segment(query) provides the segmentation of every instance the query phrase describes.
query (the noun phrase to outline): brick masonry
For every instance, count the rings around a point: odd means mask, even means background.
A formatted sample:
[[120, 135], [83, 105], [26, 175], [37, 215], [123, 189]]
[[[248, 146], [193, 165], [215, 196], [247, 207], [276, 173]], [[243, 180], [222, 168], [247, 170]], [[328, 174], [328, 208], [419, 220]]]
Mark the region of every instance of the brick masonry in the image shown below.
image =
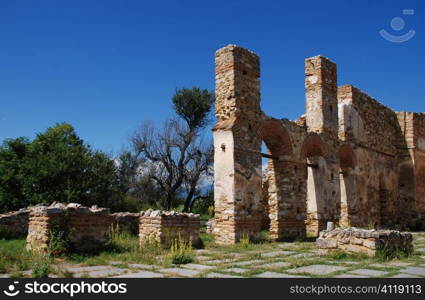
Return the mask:
[[187, 242], [194, 244], [199, 243], [200, 221], [200, 215], [189, 213], [178, 213], [173, 211], [169, 212], [156, 210], [148, 210], [140, 213], [140, 221], [139, 234], [140, 244], [148, 243], [154, 241], [155, 241], [165, 246], [170, 246], [174, 239], [180, 238]]
[[27, 241], [27, 249], [32, 250], [47, 251], [53, 235], [62, 233], [61, 238], [67, 242], [68, 248], [67, 250], [79, 252], [88, 252], [101, 250], [109, 240], [109, 234], [113, 219], [109, 213], [109, 209], [93, 207], [89, 208], [73, 203], [66, 205], [59, 203], [55, 203], [48, 207], [40, 207], [32, 210], [30, 214]]
[[367, 254], [369, 256], [375, 256], [380, 251], [387, 254], [391, 254], [392, 252], [401, 251], [410, 254], [413, 249], [413, 239], [411, 233], [402, 233], [398, 231], [372, 230], [365, 230], [354, 228], [348, 228], [344, 229], [339, 228], [329, 231], [321, 231], [318, 239], [316, 240], [316, 244], [319, 249], [321, 254], [327, 254], [332, 251], [339, 250], [346, 252]]
[[[213, 130], [215, 153], [214, 160], [215, 224], [213, 231], [217, 242], [223, 244], [233, 244], [243, 236], [258, 237], [261, 229], [270, 220], [270, 237], [274, 239], [292, 238], [305, 235], [317, 236], [329, 221], [346, 226], [385, 228], [401, 225], [425, 226], [425, 113], [395, 112], [352, 85], [337, 86], [337, 65], [327, 58], [320, 55], [305, 59], [306, 114], [294, 121], [273, 118], [264, 114], [260, 107], [260, 58], [251, 51], [231, 44], [218, 50], [215, 55], [216, 102], [215, 107], [217, 122]], [[267, 146], [269, 160], [267, 174], [262, 172], [262, 141]]]

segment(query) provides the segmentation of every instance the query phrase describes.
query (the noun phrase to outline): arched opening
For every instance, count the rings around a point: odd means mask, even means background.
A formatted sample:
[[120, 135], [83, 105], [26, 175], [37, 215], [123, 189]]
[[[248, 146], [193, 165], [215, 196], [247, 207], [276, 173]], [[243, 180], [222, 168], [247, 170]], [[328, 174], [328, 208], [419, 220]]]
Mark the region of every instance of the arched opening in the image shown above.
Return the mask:
[[423, 165], [418, 168], [418, 170], [416, 174], [416, 205], [412, 207], [416, 207], [417, 211], [420, 213], [425, 213], [425, 165]]
[[344, 145], [340, 147], [338, 154], [339, 158], [340, 170], [340, 219], [340, 225], [347, 227], [357, 225], [359, 224], [353, 224], [353, 220], [352, 216], [355, 215], [358, 205], [357, 200], [356, 179], [355, 170], [357, 163], [357, 159], [355, 153], [349, 145]]
[[326, 226], [326, 220], [325, 209], [326, 205], [325, 200], [327, 197], [326, 183], [333, 180], [335, 175], [328, 170], [324, 157], [327, 151], [327, 146], [317, 134], [310, 134], [304, 142], [301, 152], [301, 159], [305, 161], [307, 166], [307, 172], [306, 184], [307, 188], [306, 201], [306, 220], [305, 220], [307, 236], [318, 236], [319, 232]]
[[283, 220], [286, 215], [291, 217], [294, 199], [293, 186], [294, 170], [293, 151], [291, 139], [289, 133], [280, 120], [271, 119], [264, 122], [261, 127], [259, 134], [263, 141], [262, 152], [268, 152], [262, 155], [263, 159], [262, 163], [263, 167], [263, 229], [269, 229], [269, 235], [271, 239], [276, 240], [280, 239], [287, 234], [286, 225]]

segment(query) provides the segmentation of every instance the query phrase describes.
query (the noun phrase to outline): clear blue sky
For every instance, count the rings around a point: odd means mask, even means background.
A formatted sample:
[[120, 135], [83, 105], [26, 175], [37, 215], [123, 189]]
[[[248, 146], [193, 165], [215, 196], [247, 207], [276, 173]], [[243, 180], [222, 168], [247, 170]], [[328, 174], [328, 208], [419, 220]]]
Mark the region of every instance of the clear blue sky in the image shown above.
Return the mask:
[[[137, 125], [144, 120], [153, 120], [158, 123], [172, 115], [170, 100], [175, 88], [197, 86], [214, 89], [214, 51], [228, 44], [237, 44], [250, 49], [260, 55], [262, 66], [262, 106], [264, 111], [276, 117], [295, 119], [305, 111], [304, 78], [304, 58], [319, 54], [327, 56], [338, 64], [339, 85], [353, 84], [395, 110], [425, 111], [425, 1], [257, 1], [128, 1], [86, 0], [82, 1], [0, 0], [0, 140], [22, 136], [31, 137], [57, 122], [65, 121], [74, 125], [81, 137], [96, 148], [112, 153], [117, 153]], [[417, 33], [409, 42], [393, 43], [384, 40], [378, 33], [382, 28], [394, 35], [401, 35], [412, 29]], [[401, 17], [405, 22], [405, 29], [397, 31], [392, 29], [390, 22], [395, 17]], [[402, 9], [415, 9], [414, 15], [403, 15]]]

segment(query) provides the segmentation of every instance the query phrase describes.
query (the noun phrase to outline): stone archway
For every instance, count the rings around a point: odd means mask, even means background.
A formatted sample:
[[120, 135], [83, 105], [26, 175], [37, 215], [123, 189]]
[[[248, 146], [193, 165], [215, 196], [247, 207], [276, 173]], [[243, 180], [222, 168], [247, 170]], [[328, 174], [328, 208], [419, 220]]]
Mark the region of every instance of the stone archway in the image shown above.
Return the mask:
[[267, 148], [269, 157], [267, 172], [267, 191], [265, 191], [267, 198], [267, 208], [270, 221], [270, 239], [277, 240], [284, 238], [292, 238], [304, 234], [304, 223], [296, 218], [297, 213], [296, 206], [296, 191], [295, 187], [298, 185], [297, 174], [299, 168], [299, 164], [294, 156], [293, 147], [290, 135], [288, 131], [280, 120], [270, 119], [263, 122], [258, 133], [258, 134], [264, 142]]
[[357, 159], [355, 153], [352, 148], [348, 145], [342, 145], [339, 150], [338, 153], [340, 168], [340, 221], [340, 225], [345, 226], [353, 226], [351, 217], [355, 212], [357, 205], [357, 192], [356, 185], [357, 187], [355, 169], [357, 165]]
[[301, 160], [305, 161], [307, 165], [307, 174], [306, 182], [307, 186], [306, 205], [306, 218], [305, 222], [306, 226], [306, 232], [308, 236], [318, 236], [320, 230], [324, 229], [326, 225], [326, 205], [325, 201], [326, 197], [326, 187], [327, 181], [333, 180], [333, 175], [329, 170], [326, 161], [324, 157], [327, 152], [327, 146], [317, 134], [311, 133], [306, 139], [303, 144], [301, 152]]

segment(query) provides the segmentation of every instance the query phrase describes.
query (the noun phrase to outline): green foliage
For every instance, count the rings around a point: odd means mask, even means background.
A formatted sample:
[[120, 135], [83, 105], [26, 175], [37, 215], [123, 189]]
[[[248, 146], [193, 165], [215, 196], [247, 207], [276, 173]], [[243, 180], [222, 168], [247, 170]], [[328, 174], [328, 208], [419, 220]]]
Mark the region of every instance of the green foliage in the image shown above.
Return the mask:
[[205, 197], [196, 200], [192, 207], [191, 212], [195, 213], [196, 214], [204, 215], [208, 214], [212, 217], [214, 214], [214, 196], [213, 192], [211, 192]]
[[409, 246], [404, 246], [406, 247], [389, 248], [391, 247], [377, 249], [376, 254], [375, 256], [378, 261], [388, 261], [394, 259], [399, 259], [406, 258], [412, 255], [413, 253], [413, 247]]
[[68, 202], [76, 202], [86, 205], [96, 204], [100, 206], [114, 207], [115, 204], [120, 202], [120, 197], [115, 164], [108, 156], [98, 151], [94, 151], [79, 138], [72, 126], [66, 123], [62, 123], [48, 129], [43, 133], [38, 134], [33, 141], [22, 138], [6, 140], [0, 148], [0, 211], [6, 211], [15, 210], [30, 205], [41, 203], [51, 203], [55, 201]]
[[239, 241], [241, 247], [245, 248], [249, 248], [250, 246], [250, 239], [248, 235], [247, 234], [243, 234]]
[[187, 264], [193, 262], [193, 256], [192, 245], [190, 241], [188, 242], [184, 241], [184, 239], [179, 235], [177, 239], [174, 239], [172, 243], [169, 251], [169, 255], [173, 264]]
[[210, 92], [206, 89], [202, 90], [197, 87], [193, 87], [192, 89], [184, 88], [177, 90], [172, 98], [173, 107], [177, 115], [181, 117], [188, 125], [190, 129], [195, 129], [203, 127], [208, 123], [208, 115], [211, 109], [213, 103], [215, 99], [214, 93]]
[[0, 240], [0, 273], [14, 271], [21, 271], [25, 270], [29, 268], [30, 262], [32, 255], [25, 249], [26, 243], [25, 239], [15, 240]]
[[26, 237], [26, 235], [15, 231], [10, 230], [10, 229], [8, 226], [0, 225], [0, 239], [16, 239]]
[[39, 253], [38, 253], [33, 256], [32, 261], [32, 277], [35, 278], [47, 278], [49, 274], [50, 270], [51, 260], [52, 260], [49, 254]]

